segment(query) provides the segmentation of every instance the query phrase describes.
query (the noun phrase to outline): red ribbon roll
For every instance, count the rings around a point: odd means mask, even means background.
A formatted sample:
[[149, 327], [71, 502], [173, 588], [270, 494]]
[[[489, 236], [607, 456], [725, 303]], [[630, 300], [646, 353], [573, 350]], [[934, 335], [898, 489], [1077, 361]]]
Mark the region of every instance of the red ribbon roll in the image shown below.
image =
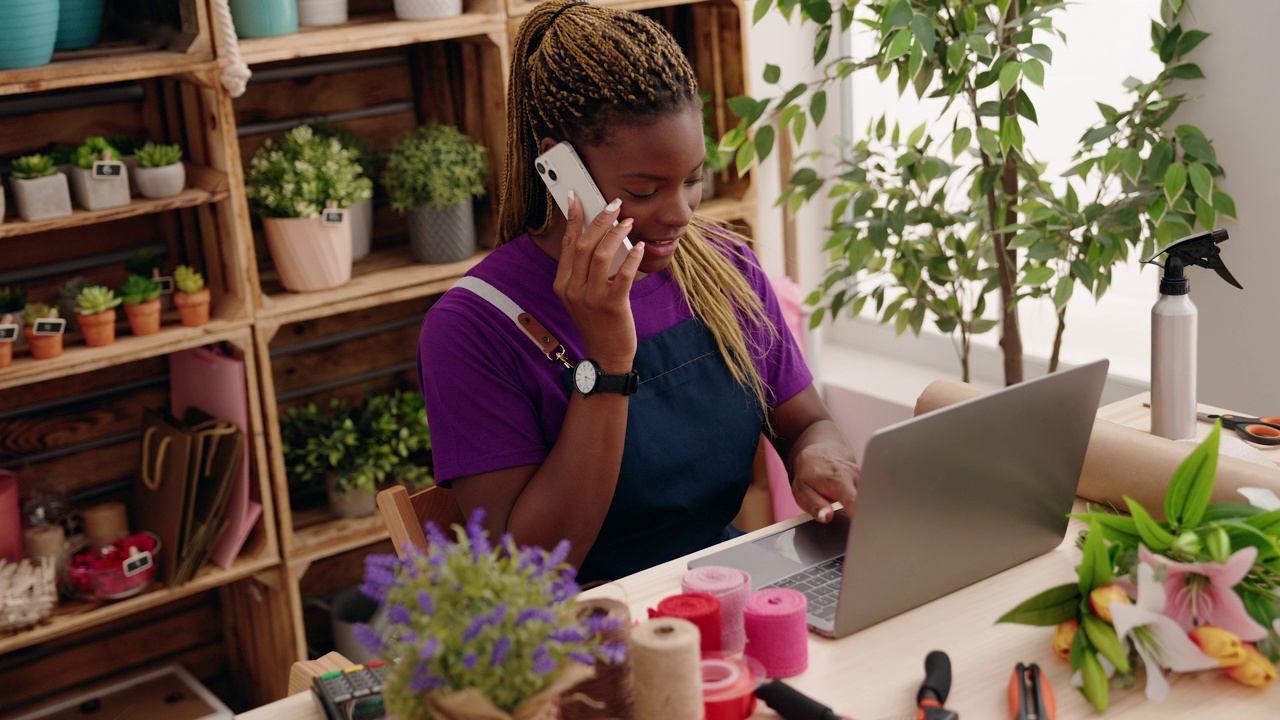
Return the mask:
[[714, 654], [703, 657], [700, 664], [702, 680], [705, 720], [744, 720], [753, 714], [756, 706], [755, 690], [764, 679], [763, 671], [759, 663], [752, 659], [740, 657], [729, 657]]
[[668, 597], [660, 601], [656, 610], [650, 608], [649, 613], [650, 618], [669, 617], [684, 619], [692, 623], [698, 628], [700, 635], [700, 648], [702, 653], [717, 652], [721, 649], [722, 628], [721, 623], [721, 604], [718, 598], [708, 593], [700, 592], [689, 592]]

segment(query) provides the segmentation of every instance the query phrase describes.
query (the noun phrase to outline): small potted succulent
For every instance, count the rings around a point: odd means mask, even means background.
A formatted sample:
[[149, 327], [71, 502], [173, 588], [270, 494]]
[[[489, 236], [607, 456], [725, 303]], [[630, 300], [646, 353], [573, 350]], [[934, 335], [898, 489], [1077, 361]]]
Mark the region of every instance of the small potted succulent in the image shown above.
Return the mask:
[[24, 331], [33, 359], [51, 359], [60, 356], [63, 350], [63, 335], [65, 331], [65, 321], [59, 317], [58, 309], [39, 302], [28, 304], [25, 308], [23, 317], [24, 323]]
[[76, 149], [71, 170], [71, 184], [76, 201], [82, 207], [88, 210], [98, 210], [128, 205], [131, 201], [127, 169], [121, 159], [121, 155], [103, 136], [93, 136], [88, 138]]
[[485, 147], [452, 126], [432, 123], [399, 140], [390, 153], [382, 178], [394, 209], [407, 215], [412, 253], [415, 261], [422, 263], [441, 263], [458, 261], [471, 257], [476, 251], [475, 227], [471, 200], [486, 193], [489, 179], [488, 153]]
[[57, 286], [55, 300], [60, 316], [66, 320], [68, 330], [73, 331], [78, 329], [79, 306], [77, 299], [83, 290], [96, 284], [93, 280], [83, 276], [76, 276]]
[[170, 197], [183, 191], [186, 185], [185, 166], [181, 161], [182, 149], [177, 145], [157, 145], [149, 143], [137, 150], [134, 156], [137, 167], [136, 172], [136, 181], [139, 191], [144, 197], [154, 199]]
[[12, 164], [12, 183], [17, 213], [23, 220], [31, 222], [68, 216], [73, 213], [67, 177], [57, 169], [54, 159], [46, 154], [34, 154], [17, 158]]
[[176, 290], [173, 300], [180, 314], [182, 325], [188, 327], [198, 327], [208, 323], [210, 315], [211, 294], [201, 273], [186, 265], [180, 265], [175, 270], [174, 275]]
[[269, 140], [255, 153], [246, 176], [246, 194], [255, 213], [261, 216], [271, 256], [285, 289], [296, 292], [328, 289], [346, 283], [351, 277], [352, 250], [350, 217], [343, 210], [372, 196], [372, 182], [366, 178], [353, 150], [344, 147], [336, 137], [318, 137], [310, 126], [301, 125], [277, 140]]
[[159, 297], [163, 289], [160, 283], [140, 275], [130, 274], [119, 290], [133, 334], [139, 336], [153, 334], [159, 331], [161, 310]]
[[115, 325], [117, 314], [114, 308], [120, 305], [122, 301], [110, 288], [99, 285], [92, 285], [84, 289], [77, 297], [78, 306], [76, 310], [79, 316], [79, 326], [87, 346], [98, 347], [109, 345], [115, 341]]
[[22, 314], [25, 309], [27, 294], [19, 288], [3, 285], [0, 289], [0, 369], [9, 366], [12, 361], [14, 346], [20, 335], [19, 330], [22, 323]]

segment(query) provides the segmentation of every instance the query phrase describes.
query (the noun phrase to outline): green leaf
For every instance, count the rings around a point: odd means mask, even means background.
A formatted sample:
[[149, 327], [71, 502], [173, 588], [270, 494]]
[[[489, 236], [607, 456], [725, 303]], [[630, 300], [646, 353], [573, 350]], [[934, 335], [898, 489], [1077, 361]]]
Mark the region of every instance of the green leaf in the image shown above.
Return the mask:
[[1182, 34], [1177, 43], [1176, 52], [1176, 56], [1184, 56], [1190, 52], [1209, 36], [1209, 33], [1198, 30], [1191, 30]]
[[1195, 213], [1197, 220], [1202, 227], [1206, 229], [1212, 229], [1215, 225], [1217, 213], [1215, 209], [1202, 198], [1195, 199]]
[[808, 87], [806, 83], [798, 83], [781, 98], [777, 103], [777, 107], [781, 108], [789, 104], [805, 92]]
[[1180, 164], [1174, 164], [1170, 165], [1164, 176], [1164, 193], [1171, 207], [1180, 196], [1185, 188], [1187, 177], [1187, 173], [1185, 167]]
[[1032, 59], [1022, 63], [1022, 73], [1030, 82], [1042, 88], [1044, 84], [1044, 65], [1038, 60]]
[[1231, 196], [1220, 190], [1215, 190], [1213, 194], [1213, 207], [1220, 213], [1228, 217], [1235, 219], [1237, 218], [1235, 206], [1234, 202]]
[[1102, 127], [1089, 130], [1083, 137], [1082, 142], [1086, 147], [1091, 146], [1108, 138], [1115, 133], [1119, 129], [1114, 125], [1109, 124]]
[[916, 13], [913, 17], [911, 23], [912, 30], [922, 49], [925, 55], [932, 55], [936, 44], [936, 36], [933, 24], [929, 18], [922, 14]]
[[1065, 306], [1072, 296], [1074, 287], [1074, 282], [1069, 276], [1064, 276], [1059, 279], [1053, 298], [1055, 310], [1060, 311]]
[[1113, 579], [1111, 558], [1106, 546], [1100, 526], [1097, 522], [1090, 522], [1088, 531], [1085, 536], [1081, 563], [1077, 568], [1079, 592], [1082, 596], [1086, 596], [1097, 587], [1111, 583]]
[[947, 48], [946, 55], [948, 65], [953, 69], [959, 68], [964, 60], [966, 49], [966, 45], [961, 41], [957, 41], [950, 44]]
[[825, 114], [827, 99], [825, 90], [819, 90], [814, 93], [811, 99], [810, 106], [810, 114], [816, 127], [820, 124]]
[[768, 12], [772, 4], [773, 0], [757, 0], [753, 8], [752, 21], [753, 25], [758, 23]]
[[1167, 70], [1169, 77], [1179, 79], [1201, 79], [1205, 77], [1202, 71], [1198, 65], [1191, 63], [1185, 63], [1173, 67]]
[[773, 126], [768, 124], [760, 126], [757, 130], [754, 141], [756, 156], [761, 161], [765, 160], [771, 151], [775, 140], [775, 132]]
[[735, 159], [735, 163], [736, 169], [739, 175], [743, 175], [750, 167], [753, 160], [755, 147], [753, 143], [743, 143], [738, 149]]
[[1139, 150], [1133, 146], [1125, 150], [1120, 166], [1122, 172], [1132, 183], [1137, 183], [1140, 177], [1142, 165], [1142, 160]]
[[951, 149], [953, 157], [957, 157], [967, 149], [972, 139], [972, 130], [967, 127], [961, 127], [956, 129], [951, 142]]
[[1022, 64], [1017, 62], [1007, 62], [1000, 71], [999, 78], [1000, 95], [1007, 95], [1016, 83], [1021, 73]]
[[768, 100], [758, 101], [753, 98], [746, 96], [736, 96], [728, 99], [728, 104], [731, 111], [737, 116], [744, 119], [748, 125], [756, 122], [767, 108], [769, 103]]
[[911, 22], [913, 18], [913, 12], [908, 0], [898, 0], [889, 9], [885, 16], [884, 22], [885, 28], [894, 28], [907, 27]]
[[1212, 202], [1213, 180], [1210, 171], [1201, 163], [1197, 162], [1193, 162], [1189, 168], [1189, 177], [1193, 189], [1198, 196]]
[[913, 36], [909, 30], [904, 29], [898, 31], [890, 43], [884, 58], [886, 62], [893, 60], [904, 55], [910, 50]]
[[1015, 98], [1015, 106], [1019, 115], [1026, 118], [1034, 123], [1038, 124], [1038, 117], [1034, 105], [1024, 90], [1020, 89]]
[[1105, 712], [1109, 702], [1109, 681], [1105, 672], [1095, 654], [1085, 649], [1080, 662], [1080, 670], [1082, 675], [1083, 693], [1087, 699], [1099, 713]]
[[1114, 665], [1119, 673], [1124, 674], [1129, 672], [1130, 666], [1127, 652], [1112, 626], [1106, 622], [1089, 613], [1084, 613], [1081, 617], [1081, 624], [1090, 643], [1108, 660]]
[[1060, 624], [1076, 617], [1079, 603], [1082, 597], [1076, 584], [1070, 583], [1051, 588], [1023, 602], [1000, 617], [996, 623], [1013, 623], [1046, 627]]
[[779, 66], [771, 64], [766, 64], [763, 75], [763, 78], [766, 83], [775, 84], [780, 80], [781, 70]]
[[976, 130], [979, 146], [988, 156], [994, 159], [999, 157], [1001, 153], [1000, 148], [1000, 136], [992, 130], [984, 127], [981, 127]]
[[1024, 48], [1024, 52], [1029, 56], [1037, 59], [1045, 63], [1051, 63], [1053, 53], [1049, 46], [1042, 44], [1033, 44]]
[[1155, 521], [1145, 509], [1135, 501], [1125, 496], [1125, 501], [1134, 520], [1136, 529], [1144, 544], [1153, 552], [1162, 553], [1172, 546], [1176, 536]]
[[1194, 449], [1178, 467], [1170, 481], [1165, 499], [1165, 514], [1174, 527], [1193, 529], [1201, 523], [1212, 494], [1218, 459], [1221, 424], [1217, 422], [1204, 441]]
[[906, 143], [907, 147], [914, 148], [918, 145], [923, 138], [927, 128], [925, 123], [921, 123], [920, 125], [913, 129], [909, 135]]
[[1018, 282], [1018, 286], [1023, 287], [1033, 287], [1042, 285], [1052, 279], [1055, 274], [1053, 268], [1044, 266], [1029, 269], [1026, 273]]
[[1007, 116], [1002, 120], [1000, 135], [1000, 142], [1002, 151], [1007, 154], [1011, 148], [1021, 152], [1024, 140], [1020, 125], [1016, 116]]

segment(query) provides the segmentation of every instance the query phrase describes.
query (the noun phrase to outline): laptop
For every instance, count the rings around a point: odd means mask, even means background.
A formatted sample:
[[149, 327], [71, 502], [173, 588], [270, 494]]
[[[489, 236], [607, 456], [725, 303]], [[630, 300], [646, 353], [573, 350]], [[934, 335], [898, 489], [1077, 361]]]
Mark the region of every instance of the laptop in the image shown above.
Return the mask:
[[753, 590], [769, 587], [791, 587], [809, 596], [809, 627], [827, 637], [844, 637], [1055, 549], [1063, 540], [1109, 364], [1104, 360], [1031, 380], [939, 409], [877, 431], [868, 442], [861, 465], [858, 499], [851, 513], [841, 509], [826, 526], [812, 521], [690, 561], [689, 567], [727, 566], [750, 573]]

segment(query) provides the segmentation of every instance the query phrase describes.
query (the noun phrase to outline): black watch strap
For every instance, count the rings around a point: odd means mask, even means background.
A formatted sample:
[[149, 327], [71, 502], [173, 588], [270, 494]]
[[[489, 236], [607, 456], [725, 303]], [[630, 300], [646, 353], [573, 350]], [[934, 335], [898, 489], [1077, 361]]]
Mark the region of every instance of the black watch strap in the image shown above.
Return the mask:
[[638, 389], [638, 374], [634, 369], [628, 373], [620, 375], [600, 373], [594, 388], [591, 394], [606, 392], [627, 395], [634, 394]]

